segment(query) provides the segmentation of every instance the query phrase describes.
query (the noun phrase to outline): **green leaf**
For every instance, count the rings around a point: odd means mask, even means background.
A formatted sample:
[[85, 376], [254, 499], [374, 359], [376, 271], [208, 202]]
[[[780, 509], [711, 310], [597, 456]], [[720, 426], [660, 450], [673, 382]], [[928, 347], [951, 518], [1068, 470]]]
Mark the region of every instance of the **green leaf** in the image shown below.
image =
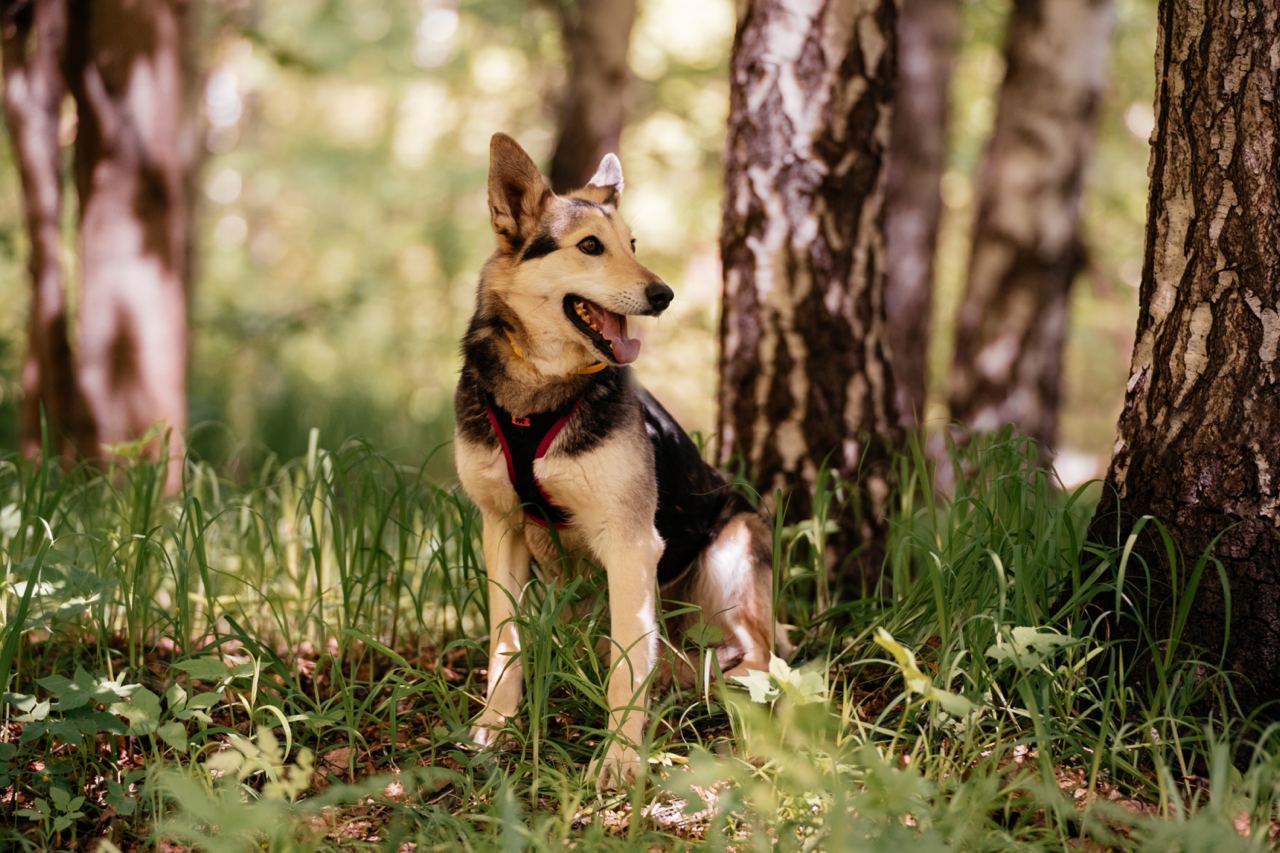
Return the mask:
[[186, 703], [185, 708], [188, 710], [200, 709], [198, 710], [206, 710], [213, 707], [218, 704], [221, 700], [220, 694], [212, 692], [202, 692], [190, 698]]
[[930, 677], [920, 670], [913, 652], [894, 639], [885, 629], [878, 627], [874, 639], [875, 643], [888, 651], [894, 658], [902, 673], [907, 692], [920, 694], [923, 699], [934, 702], [953, 717], [965, 717], [977, 710], [979, 706], [961, 695], [936, 687]]
[[760, 670], [749, 670], [746, 676], [733, 676], [731, 679], [747, 689], [752, 702], [768, 704], [779, 695], [779, 690], [774, 686], [768, 673]]
[[35, 708], [37, 701], [35, 696], [31, 695], [9, 692], [3, 693], [3, 700], [14, 707], [19, 712], [25, 714], [29, 713]]
[[187, 746], [187, 735], [185, 727], [179, 722], [172, 721], [158, 727], [156, 734], [166, 743], [178, 751], [184, 751]]
[[192, 678], [205, 681], [219, 681], [232, 676], [232, 668], [218, 658], [210, 657], [206, 657], [174, 662], [170, 667], [185, 673]]
[[30, 711], [15, 718], [16, 721], [26, 723], [33, 723], [42, 721], [46, 719], [50, 711], [51, 703], [47, 700], [43, 700], [35, 704]]
[[174, 683], [165, 692], [164, 696], [167, 707], [171, 711], [176, 711], [185, 707], [188, 695], [186, 691], [181, 685]]
[[105, 798], [107, 803], [113, 807], [117, 813], [123, 816], [129, 816], [135, 812], [137, 805], [137, 799], [130, 794], [126, 786], [108, 779], [108, 791]]
[[0, 538], [11, 539], [17, 535], [21, 527], [22, 519], [20, 509], [16, 503], [10, 503], [0, 509]]
[[94, 677], [82, 668], [77, 667], [73, 680], [66, 683], [65, 687], [60, 691], [49, 688], [59, 700], [55, 710], [63, 712], [71, 711], [87, 706], [95, 696], [98, 685]]
[[153, 734], [158, 727], [161, 713], [160, 698], [147, 688], [139, 686], [131, 692], [126, 701], [114, 703], [111, 707], [111, 713], [124, 717], [130, 723], [129, 734], [136, 735]]
[[686, 638], [701, 648], [708, 648], [720, 644], [724, 638], [724, 630], [718, 626], [702, 622], [698, 622], [690, 627], [686, 632]]
[[37, 679], [37, 683], [59, 699], [70, 691], [73, 682], [64, 676], [56, 674]]
[[821, 671], [812, 668], [804, 671], [792, 669], [784, 659], [771, 654], [769, 674], [791, 701], [800, 705], [827, 701], [827, 687], [825, 679]]
[[47, 733], [57, 739], [69, 743], [77, 743], [81, 741], [84, 734], [82, 731], [78, 720], [70, 719], [61, 719], [51, 722], [47, 727]]
[[77, 720], [81, 732], [87, 736], [93, 736], [103, 733], [122, 735], [127, 734], [127, 728], [116, 716], [104, 711], [95, 711], [82, 715], [78, 715]]
[[[30, 722], [19, 716], [18, 720], [26, 723], [20, 737], [20, 742], [25, 744], [35, 741], [44, 736], [48, 733], [48, 725], [42, 722]], [[46, 714], [48, 702], [44, 703]]]
[[73, 809], [70, 807], [71, 797], [70, 793], [59, 787], [53, 786], [49, 788], [49, 795], [56, 809], [60, 812], [65, 812]]
[[213, 692], [202, 692], [186, 700], [184, 706], [174, 712], [175, 717], [184, 721], [194, 719], [204, 723], [212, 723], [212, 718], [204, 711], [218, 704], [221, 700], [220, 694]]
[[1007, 637], [1001, 636], [997, 638], [997, 642], [986, 650], [986, 656], [1000, 663], [1011, 663], [1016, 666], [1029, 669], [1037, 667], [1061, 648], [1074, 642], [1073, 638], [1063, 635], [1051, 630], [1032, 627], [1021, 626], [1012, 628]]

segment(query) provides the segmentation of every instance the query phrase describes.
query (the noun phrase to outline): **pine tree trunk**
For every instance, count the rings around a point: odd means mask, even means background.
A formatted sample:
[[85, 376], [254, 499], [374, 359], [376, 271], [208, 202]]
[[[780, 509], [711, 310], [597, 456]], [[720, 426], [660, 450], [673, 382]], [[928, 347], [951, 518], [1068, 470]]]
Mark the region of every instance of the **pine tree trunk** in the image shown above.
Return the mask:
[[68, 55], [68, 83], [78, 105], [79, 125], [76, 143], [76, 184], [80, 199], [82, 297], [77, 331], [79, 383], [103, 445], [134, 441], [158, 424], [169, 431], [167, 488], [179, 486], [186, 420], [187, 320], [190, 226], [186, 163], [194, 144], [186, 135], [187, 3], [178, 0], [73, 0]]
[[883, 207], [894, 76], [895, 3], [890, 0], [751, 0], [739, 24], [732, 57], [725, 207], [721, 241], [725, 291], [721, 328], [720, 431], [722, 460], [740, 458], [750, 479], [767, 495], [776, 487], [791, 487], [790, 513], [800, 519], [811, 513], [813, 487], [824, 465], [859, 483], [833, 550], [841, 561], [860, 549], [852, 574], [879, 569], [888, 481], [888, 448], [897, 435], [893, 382], [885, 348]]
[[549, 176], [554, 191], [565, 192], [586, 185], [606, 153], [617, 153], [627, 108], [630, 73], [628, 57], [631, 34], [636, 15], [636, 0], [591, 0], [587, 2], [559, 1], [563, 44], [568, 60], [566, 87], [560, 107], [557, 136]]
[[6, 2], [0, 5], [3, 31], [4, 97], [5, 114], [20, 174], [31, 252], [29, 263], [32, 287], [28, 348], [22, 368], [23, 398], [20, 415], [20, 448], [24, 455], [33, 456], [41, 451], [42, 413], [49, 427], [53, 451], [68, 455], [93, 449], [94, 438], [78, 398], [67, 320], [67, 305], [61, 256], [61, 149], [59, 143], [59, 123], [65, 90], [61, 69], [67, 27], [66, 0], [40, 0], [34, 3]]
[[951, 72], [959, 29], [959, 0], [903, 0], [897, 24], [898, 84], [892, 124], [885, 227], [887, 258], [885, 305], [893, 360], [898, 413], [903, 426], [914, 427], [924, 415], [927, 393], [927, 369], [933, 293], [934, 257], [942, 208], [940, 182], [946, 164]]
[[998, 103], [996, 124], [985, 158], [980, 182], [977, 217], [965, 294], [957, 318], [955, 354], [950, 383], [950, 416], [982, 432], [1013, 423], [1038, 441], [1047, 453], [1055, 444], [1070, 286], [1082, 263], [1079, 214], [1085, 168], [1093, 147], [1097, 106], [1105, 80], [1113, 14], [1111, 0], [1016, 0], [1006, 39], [1006, 72]]
[[[1202, 5], [1162, 0], [1158, 18], [1156, 118], [1145, 259], [1132, 368], [1103, 502], [1094, 521], [1093, 536], [1110, 543], [1128, 534], [1134, 519], [1149, 513], [1167, 523], [1188, 565], [1213, 544], [1230, 586], [1230, 642], [1224, 664], [1250, 681], [1237, 686], [1247, 700], [1280, 699], [1280, 303], [1280, 10], [1273, 4], [1210, 0]], [[1226, 601], [1215, 569], [1209, 568], [1183, 640], [1221, 649]], [[1166, 626], [1171, 595], [1167, 588], [1141, 589], [1139, 600]], [[1157, 542], [1145, 537], [1137, 547], [1157, 575], [1167, 568]]]

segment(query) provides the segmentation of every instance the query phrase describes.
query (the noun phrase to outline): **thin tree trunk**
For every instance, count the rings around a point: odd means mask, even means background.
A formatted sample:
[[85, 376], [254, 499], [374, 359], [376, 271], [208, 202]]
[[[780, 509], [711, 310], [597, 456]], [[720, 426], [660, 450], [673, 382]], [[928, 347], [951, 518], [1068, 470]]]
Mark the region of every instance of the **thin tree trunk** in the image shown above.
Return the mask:
[[892, 126], [886, 208], [885, 236], [887, 255], [885, 306], [893, 359], [898, 415], [906, 428], [917, 426], [924, 413], [927, 395], [927, 369], [934, 281], [934, 257], [942, 209], [940, 183], [946, 164], [951, 74], [959, 28], [959, 0], [903, 0], [897, 24], [898, 82]]
[[[1155, 139], [1152, 159], [1146, 250], [1132, 368], [1103, 502], [1094, 520], [1093, 535], [1112, 544], [1128, 533], [1135, 518], [1150, 513], [1166, 523], [1189, 565], [1218, 539], [1213, 552], [1225, 570], [1230, 588], [1230, 640], [1224, 665], [1249, 680], [1237, 687], [1246, 700], [1280, 699], [1280, 239], [1280, 10], [1273, 4], [1211, 0], [1201, 5], [1162, 0], [1159, 13]], [[1214, 569], [1207, 570], [1183, 640], [1220, 650], [1226, 621], [1224, 593]], [[1166, 627], [1172, 599], [1159, 542], [1143, 537], [1136, 551], [1161, 576], [1153, 592], [1143, 586], [1136, 597]]]
[[187, 110], [183, 63], [187, 47], [187, 4], [181, 0], [72, 0], [74, 22], [68, 52], [68, 81], [81, 115], [76, 148], [76, 183], [80, 198], [83, 293], [78, 325], [79, 383], [103, 444], [134, 441], [158, 424], [168, 431], [168, 489], [179, 485], [186, 418], [187, 312], [190, 224], [185, 165], [192, 142], [185, 136]]
[[984, 162], [966, 291], [957, 318], [955, 353], [950, 386], [951, 417], [984, 432], [1012, 423], [1037, 440], [1046, 454], [1055, 444], [1070, 286], [1082, 263], [1079, 212], [1086, 165], [1093, 147], [1097, 106], [1105, 80], [1113, 15], [1111, 0], [1016, 0], [1006, 39], [1006, 74], [1000, 94], [995, 127]]
[[586, 2], [568, 2], [561, 0], [558, 4], [564, 45], [568, 60], [567, 83], [560, 108], [557, 137], [549, 174], [554, 191], [563, 192], [586, 185], [604, 155], [618, 151], [627, 108], [630, 73], [628, 57], [631, 34], [636, 15], [637, 0], [590, 0]]
[[93, 448], [93, 436], [78, 403], [66, 315], [67, 305], [61, 256], [61, 150], [58, 137], [60, 116], [65, 90], [61, 67], [67, 24], [65, 0], [40, 0], [26, 3], [9, 1], [2, 4], [4, 87], [4, 108], [20, 174], [31, 252], [29, 263], [32, 286], [28, 348], [22, 367], [23, 400], [20, 415], [20, 451], [29, 456], [41, 451], [42, 412], [49, 426], [54, 452], [68, 454]]
[[895, 4], [890, 0], [856, 0], [834, 4], [820, 0], [752, 0], [739, 24], [732, 58], [724, 217], [721, 238], [725, 290], [720, 334], [722, 358], [719, 390], [721, 459], [740, 458], [750, 479], [767, 495], [776, 487], [791, 487], [790, 514], [803, 519], [812, 509], [812, 490], [823, 466], [858, 482], [833, 551], [843, 561], [859, 549], [850, 578], [879, 569], [888, 483], [888, 445], [897, 435], [892, 376], [885, 349], [883, 205], [893, 89]]

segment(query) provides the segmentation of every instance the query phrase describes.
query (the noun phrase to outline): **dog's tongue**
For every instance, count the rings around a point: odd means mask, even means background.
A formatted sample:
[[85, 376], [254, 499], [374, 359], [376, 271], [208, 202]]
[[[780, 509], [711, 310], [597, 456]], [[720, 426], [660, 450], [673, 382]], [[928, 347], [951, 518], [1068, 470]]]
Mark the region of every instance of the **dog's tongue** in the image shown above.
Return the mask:
[[610, 341], [614, 357], [614, 361], [619, 364], [627, 364], [633, 362], [638, 356], [641, 349], [641, 341], [627, 336], [627, 326], [625, 316], [615, 314], [591, 305], [590, 309], [603, 337]]

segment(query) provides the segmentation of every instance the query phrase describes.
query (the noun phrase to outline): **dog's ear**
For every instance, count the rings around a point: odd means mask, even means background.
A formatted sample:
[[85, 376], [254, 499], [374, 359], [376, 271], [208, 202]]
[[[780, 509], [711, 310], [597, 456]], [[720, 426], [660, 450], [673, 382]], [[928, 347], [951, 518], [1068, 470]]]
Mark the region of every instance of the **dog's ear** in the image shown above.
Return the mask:
[[601, 161], [596, 172], [586, 187], [579, 191], [576, 195], [601, 205], [616, 205], [624, 184], [621, 165], [617, 155], [608, 152]]
[[491, 139], [488, 196], [492, 227], [505, 247], [512, 251], [518, 250], [532, 235], [544, 206], [551, 196], [552, 192], [533, 161], [515, 140], [505, 134], [497, 133]]

